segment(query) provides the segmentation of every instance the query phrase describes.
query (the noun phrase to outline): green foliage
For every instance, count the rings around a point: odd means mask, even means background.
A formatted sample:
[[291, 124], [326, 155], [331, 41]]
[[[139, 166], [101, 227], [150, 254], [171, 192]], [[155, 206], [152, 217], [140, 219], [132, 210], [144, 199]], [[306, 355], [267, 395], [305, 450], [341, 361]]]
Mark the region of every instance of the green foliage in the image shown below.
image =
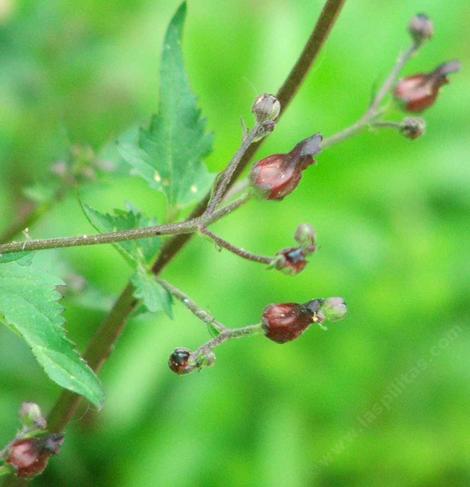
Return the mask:
[[[171, 307], [172, 302], [170, 294], [157, 282], [150, 272], [149, 267], [160, 247], [160, 238], [149, 238], [148, 239], [124, 241], [114, 244], [117, 249], [136, 271], [131, 280], [135, 287], [135, 297], [142, 300], [145, 307], [149, 312], [164, 311], [171, 319], [173, 315]], [[129, 211], [117, 209], [111, 214], [103, 214], [87, 205], [82, 203], [82, 209], [92, 225], [100, 232], [114, 232], [155, 225], [157, 223], [146, 218], [136, 209], [129, 205]]]
[[164, 41], [160, 74], [160, 97], [158, 114], [152, 117], [149, 127], [140, 130], [137, 145], [121, 144], [121, 150], [124, 157], [133, 168], [133, 172], [144, 178], [153, 188], [166, 194], [169, 205], [173, 208], [180, 208], [199, 200], [207, 193], [214, 179], [201, 160], [211, 152], [213, 137], [205, 132], [206, 124], [197, 105], [196, 97], [192, 94], [184, 67], [181, 46], [183, 26], [186, 14], [186, 3], [183, 3], [174, 16], [168, 28]]
[[31, 266], [18, 265], [17, 261], [0, 265], [0, 320], [12, 330], [22, 337], [30, 347], [35, 357], [46, 373], [52, 380], [61, 386], [84, 396], [99, 408], [105, 399], [97, 377], [80, 356], [72, 343], [66, 336], [62, 314], [63, 309], [59, 303], [60, 295], [55, 287], [64, 284], [61, 280]]
[[[98, 211], [83, 203], [82, 208], [86, 216], [95, 229], [101, 233], [113, 232], [148, 227], [156, 225], [156, 221], [148, 219], [132, 206], [128, 204], [128, 210], [114, 209], [112, 214], [107, 213], [105, 214]], [[154, 258], [160, 247], [160, 238], [147, 238], [149, 239], [122, 241], [113, 245], [133, 267], [140, 263], [148, 263]]]
[[171, 318], [173, 318], [172, 305], [172, 298], [168, 291], [161, 286], [155, 279], [155, 275], [140, 266], [137, 271], [131, 279], [135, 289], [134, 297], [141, 299], [146, 308], [151, 312], [163, 311]]
[[[468, 161], [470, 70], [466, 68], [445, 87], [436, 106], [424, 114], [429, 126], [427, 136], [411, 142], [390, 131], [367, 132], [318, 156], [318, 165], [306, 172], [298, 191], [281, 204], [253, 203], [217, 224], [217, 233], [248, 249], [270, 254], [291, 244], [297, 223], [309, 222], [316, 228], [321, 249], [297, 278], [269, 273], [195, 238], [164, 271], [166, 277], [231, 327], [256, 322], [265, 304], [339, 294], [346, 298], [352, 315], [329, 331], [313, 330], [296, 342], [281, 347], [260, 337], [229, 344], [218, 351], [216, 368], [181, 379], [167, 370], [166, 358], [175, 346], [195, 347], [207, 338], [204, 326], [181, 306], [174, 306], [175, 322], [162, 315], [142, 315], [127, 327], [104, 371], [107, 401], [103, 412], [91, 422], [79, 415], [68, 430], [64, 450], [33, 487], [102, 485], [115, 487], [194, 486], [353, 486], [409, 487], [470, 485], [468, 437], [470, 346], [469, 258], [470, 165]], [[0, 225], [5, 228], [14, 221], [22, 186], [49, 174], [50, 161], [43, 151], [56, 143], [56, 124], [63, 121], [70, 128], [72, 140], [99, 146], [121, 133], [155, 105], [155, 50], [161, 43], [166, 24], [180, 0], [118, 0], [114, 2], [88, 2], [78, 10], [76, 2], [4, 2], [20, 6], [2, 24], [0, 91]], [[458, 57], [468, 67], [468, 0], [409, 2], [348, 1], [316, 66], [257, 157], [283, 152], [299, 139], [317, 130], [329, 135], [350, 125], [368, 105], [374, 80], [381, 82], [407, 43], [406, 25], [411, 16], [425, 8], [436, 24], [436, 36], [408, 66], [406, 75], [427, 71], [440, 62]], [[205, 113], [217, 135], [217, 149], [207, 162], [221, 170], [239, 142], [239, 117], [249, 117], [250, 101], [262, 91], [275, 92], [295, 60], [324, 1], [233, 2], [191, 1], [183, 52]], [[16, 426], [15, 410], [22, 400], [35, 400], [46, 408], [57, 398], [19, 340], [0, 326], [0, 436], [5, 446]], [[126, 269], [110, 246], [60, 250], [60, 255], [86, 276], [90, 286], [106, 294], [91, 297], [98, 308], [123, 289]], [[135, 177], [89, 188], [102, 209], [111, 209], [129, 199], [148, 215], [163, 215], [166, 209], [161, 197]], [[84, 231], [81, 215], [75, 205], [65, 199], [30, 232], [35, 237], [74, 235]], [[74, 339], [88, 341], [105, 318], [104, 309], [91, 311], [67, 300], [67, 328]], [[393, 401], [373, 421], [363, 416], [392, 395]], [[409, 383], [407, 374], [418, 359], [430, 366]], [[457, 323], [461, 333], [452, 341], [446, 334]]]

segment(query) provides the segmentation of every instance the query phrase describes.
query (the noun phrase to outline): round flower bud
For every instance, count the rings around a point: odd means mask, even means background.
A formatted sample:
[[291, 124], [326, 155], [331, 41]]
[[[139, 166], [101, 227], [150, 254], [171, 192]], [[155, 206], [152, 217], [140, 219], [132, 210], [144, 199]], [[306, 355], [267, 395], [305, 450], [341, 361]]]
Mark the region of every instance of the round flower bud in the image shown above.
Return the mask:
[[409, 31], [416, 43], [420, 43], [432, 37], [434, 33], [434, 27], [432, 22], [427, 15], [423, 14], [416, 14], [411, 20], [409, 26]]
[[460, 70], [460, 64], [457, 60], [442, 64], [433, 71], [427, 74], [420, 74], [408, 77], [400, 81], [395, 88], [394, 95], [397, 100], [401, 103], [405, 110], [412, 112], [421, 112], [433, 105], [438, 95], [440, 88], [449, 82], [447, 76]]
[[298, 337], [309, 327], [312, 322], [312, 312], [304, 305], [293, 303], [287, 303], [283, 304], [273, 304], [265, 308], [262, 318], [262, 322], [265, 334], [268, 338], [278, 343], [283, 343], [294, 340]]
[[320, 151], [321, 147], [322, 136], [317, 134], [297, 144], [292, 151], [286, 154], [276, 154], [268, 157], [258, 162], [253, 168], [250, 175], [251, 183], [258, 193], [268, 200], [281, 200], [292, 192], [298, 186], [304, 170], [315, 162], [312, 156]]
[[257, 122], [260, 123], [276, 120], [280, 113], [281, 107], [279, 100], [273, 95], [269, 94], [263, 94], [256, 99], [252, 107], [252, 111], [255, 115]]
[[345, 302], [343, 298], [339, 297], [333, 297], [322, 300], [318, 310], [318, 315], [328, 321], [338, 321], [344, 318], [347, 313], [347, 307]]
[[313, 252], [316, 248], [316, 232], [310, 224], [302, 224], [297, 227], [295, 235], [295, 239], [302, 248], [304, 248], [310, 252]]
[[415, 139], [423, 135], [425, 132], [426, 125], [424, 120], [420, 118], [407, 118], [402, 122], [400, 130], [401, 134], [410, 139]]
[[47, 466], [50, 457], [59, 453], [64, 437], [60, 434], [53, 434], [38, 438], [28, 438], [16, 440], [9, 447], [6, 458], [6, 462], [14, 468], [18, 477], [27, 478], [35, 477], [43, 472]]
[[215, 353], [211, 350], [199, 356], [196, 358], [197, 368], [200, 369], [214, 366], [216, 361], [216, 357]]
[[47, 421], [42, 415], [41, 409], [39, 407], [36, 403], [28, 402], [24, 402], [21, 406], [19, 413], [21, 422], [28, 428], [47, 429]]
[[187, 374], [193, 371], [196, 367], [192, 354], [191, 350], [184, 348], [177, 348], [172, 353], [169, 358], [168, 364], [170, 369], [178, 375], [182, 375]]

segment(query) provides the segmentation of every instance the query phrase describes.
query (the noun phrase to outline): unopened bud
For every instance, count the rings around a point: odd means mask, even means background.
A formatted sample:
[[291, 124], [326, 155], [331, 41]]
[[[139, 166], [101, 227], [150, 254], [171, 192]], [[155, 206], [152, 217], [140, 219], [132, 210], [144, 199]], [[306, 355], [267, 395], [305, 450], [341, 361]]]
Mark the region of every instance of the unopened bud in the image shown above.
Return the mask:
[[394, 92], [394, 96], [402, 105], [404, 109], [410, 112], [421, 112], [432, 106], [435, 102], [441, 87], [449, 82], [448, 75], [458, 72], [461, 66], [459, 61], [450, 61], [439, 66], [432, 72], [424, 74], [419, 74], [402, 79], [397, 85]]
[[47, 429], [47, 421], [43, 416], [40, 407], [36, 403], [28, 402], [24, 402], [21, 406], [19, 414], [21, 422], [28, 428]]
[[251, 172], [250, 176], [252, 185], [260, 195], [269, 200], [281, 200], [286, 196], [293, 192], [298, 185], [302, 177], [302, 173], [306, 168], [315, 163], [313, 156], [321, 151], [322, 136], [317, 134], [300, 142], [288, 154], [278, 154], [272, 155], [256, 163]]
[[409, 31], [415, 42], [420, 43], [432, 37], [434, 33], [434, 27], [432, 22], [427, 15], [423, 14], [417, 14], [411, 19], [409, 26]]
[[276, 120], [280, 113], [281, 107], [279, 100], [273, 95], [269, 94], [263, 94], [256, 99], [252, 107], [252, 111], [255, 115], [256, 119], [258, 123], [262, 123], [268, 121], [272, 121]]
[[10, 446], [6, 458], [6, 463], [13, 467], [18, 477], [25, 478], [35, 477], [43, 472], [47, 466], [50, 457], [59, 453], [61, 447], [65, 438], [60, 434], [52, 434], [44, 437], [36, 438], [27, 438], [14, 441]]
[[424, 120], [420, 118], [405, 118], [401, 124], [400, 130], [401, 134], [410, 139], [415, 139], [421, 136], [425, 133], [426, 124]]
[[172, 353], [169, 358], [168, 364], [170, 369], [174, 372], [179, 375], [184, 375], [194, 371], [197, 367], [196, 363], [193, 357], [192, 351], [186, 348], [177, 348]]
[[347, 313], [347, 307], [345, 302], [343, 298], [339, 297], [333, 297], [322, 300], [321, 306], [319, 307], [318, 314], [323, 317], [328, 321], [338, 321], [344, 318]]
[[211, 367], [215, 364], [216, 360], [216, 356], [214, 352], [210, 350], [211, 351], [209, 351], [198, 356], [196, 359], [197, 368], [200, 369], [204, 368]]
[[310, 224], [301, 224], [296, 228], [295, 239], [299, 245], [306, 249], [308, 249], [311, 253], [316, 247], [316, 232]]
[[277, 269], [289, 275], [295, 275], [301, 272], [306, 266], [308, 262], [306, 258], [305, 252], [303, 248], [290, 248], [280, 251], [278, 254], [277, 253], [272, 265]]

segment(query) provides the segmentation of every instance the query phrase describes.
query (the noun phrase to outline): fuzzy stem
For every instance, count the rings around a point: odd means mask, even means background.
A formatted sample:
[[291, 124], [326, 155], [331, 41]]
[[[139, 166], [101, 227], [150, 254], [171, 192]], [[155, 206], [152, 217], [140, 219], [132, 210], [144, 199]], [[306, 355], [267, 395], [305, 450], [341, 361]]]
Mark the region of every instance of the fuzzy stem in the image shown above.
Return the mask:
[[244, 327], [231, 329], [227, 328], [219, 335], [197, 349], [194, 353], [195, 357], [203, 356], [210, 352], [215, 348], [228, 341], [235, 339], [242, 338], [259, 334], [263, 333], [263, 329], [261, 324], [256, 324], [254, 325], [249, 325]]
[[12, 242], [4, 244], [0, 244], [0, 255], [17, 252], [18, 253], [36, 250], [41, 250], [82, 246], [88, 246], [121, 242], [122, 241], [137, 240], [167, 235], [173, 235], [196, 232], [200, 225], [208, 225], [224, 217], [238, 208], [250, 198], [248, 194], [238, 200], [212, 213], [174, 224], [167, 224], [135, 229], [91, 235], [85, 235], [70, 237], [63, 237], [47, 239], [41, 239]]
[[224, 332], [227, 328], [213, 316], [208, 312], [202, 308], [187, 295], [182, 291], [167, 281], [157, 278], [157, 281], [170, 293], [176, 298], [180, 301], [198, 318], [205, 323], [211, 327], [215, 328], [220, 333]]
[[229, 251], [247, 260], [268, 265], [271, 265], [273, 261], [273, 258], [264, 256], [257, 255], [236, 246], [218, 236], [206, 228], [201, 226], [200, 231], [201, 233], [207, 236], [211, 239], [220, 247], [224, 248]]
[[379, 122], [374, 120], [381, 116], [384, 110], [381, 109], [380, 106], [387, 95], [394, 87], [402, 70], [407, 63], [416, 53], [421, 46], [421, 43], [414, 43], [410, 48], [400, 55], [390, 74], [386, 79], [384, 83], [378, 91], [366, 113], [355, 123], [349, 127], [338, 133], [325, 139], [322, 144], [322, 149], [324, 149], [341, 142], [355, 135], [367, 126], [372, 125], [378, 126]]
[[204, 215], [211, 215], [215, 210], [220, 202], [222, 201], [234, 174], [243, 157], [249, 148], [253, 143], [258, 134], [262, 128], [258, 123], [244, 138], [241, 146], [229, 164], [226, 170], [220, 175], [220, 179], [216, 180], [214, 192], [213, 196], [210, 200]]

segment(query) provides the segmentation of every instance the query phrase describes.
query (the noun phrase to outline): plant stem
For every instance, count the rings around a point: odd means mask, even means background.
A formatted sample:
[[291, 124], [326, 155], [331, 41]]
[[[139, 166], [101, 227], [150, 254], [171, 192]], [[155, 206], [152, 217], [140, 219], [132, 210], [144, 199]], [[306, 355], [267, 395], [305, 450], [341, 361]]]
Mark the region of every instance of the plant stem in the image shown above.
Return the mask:
[[415, 54], [422, 45], [418, 43], [414, 43], [410, 48], [400, 55], [391, 72], [375, 96], [369, 108], [363, 116], [355, 123], [351, 126], [336, 134], [325, 139], [322, 144], [322, 149], [324, 149], [341, 142], [353, 136], [371, 124], [379, 126], [379, 122], [373, 121], [383, 113], [383, 111], [380, 106], [387, 95], [394, 87], [402, 70], [406, 64]]
[[167, 235], [173, 235], [196, 232], [201, 224], [208, 225], [214, 222], [232, 212], [250, 199], [248, 194], [238, 200], [218, 210], [213, 213], [182, 222], [121, 231], [105, 233], [93, 235], [80, 235], [80, 236], [30, 240], [0, 244], [0, 255], [17, 252], [26, 252], [36, 250], [41, 250], [82, 246], [88, 246], [115, 243], [122, 241], [137, 240]]
[[224, 248], [229, 251], [247, 260], [268, 265], [272, 264], [274, 258], [263, 256], [257, 255], [236, 246], [218, 236], [206, 228], [201, 226], [200, 231], [201, 233], [207, 236], [211, 239], [220, 247]]
[[170, 293], [180, 301], [198, 318], [205, 323], [211, 327], [215, 328], [220, 333], [224, 332], [227, 328], [213, 316], [210, 313], [203, 309], [187, 295], [182, 291], [167, 281], [157, 278], [157, 281]]
[[[313, 64], [330, 31], [336, 20], [339, 13], [344, 5], [345, 0], [327, 0], [313, 31], [302, 53], [278, 94], [284, 112]], [[84, 357], [97, 373], [109, 356], [126, 325], [127, 321], [137, 302], [133, 296], [133, 287], [129, 284], [120, 295], [107, 318], [92, 338]], [[59, 432], [63, 431], [76, 412], [81, 399], [79, 395], [64, 391], [58, 400], [49, 417], [49, 427], [52, 432]], [[189, 240], [190, 235], [182, 234], [174, 237], [164, 246], [152, 270], [157, 274], [162, 270]], [[235, 171], [230, 184], [234, 181], [247, 165], [261, 144], [263, 139], [250, 145], [242, 158]], [[209, 194], [193, 213], [190, 219], [202, 215], [207, 206], [209, 199]]]
[[233, 339], [242, 338], [259, 334], [263, 333], [263, 329], [261, 324], [254, 325], [249, 325], [244, 327], [231, 329], [227, 328], [219, 335], [197, 349], [194, 353], [196, 357], [205, 355], [217, 347], [224, 343]]
[[245, 154], [254, 141], [261, 129], [261, 125], [257, 124], [244, 138], [241, 146], [229, 164], [226, 170], [221, 174], [220, 179], [216, 180], [214, 192], [213, 196], [210, 200], [204, 215], [211, 215], [222, 200], [232, 179], [233, 175]]

